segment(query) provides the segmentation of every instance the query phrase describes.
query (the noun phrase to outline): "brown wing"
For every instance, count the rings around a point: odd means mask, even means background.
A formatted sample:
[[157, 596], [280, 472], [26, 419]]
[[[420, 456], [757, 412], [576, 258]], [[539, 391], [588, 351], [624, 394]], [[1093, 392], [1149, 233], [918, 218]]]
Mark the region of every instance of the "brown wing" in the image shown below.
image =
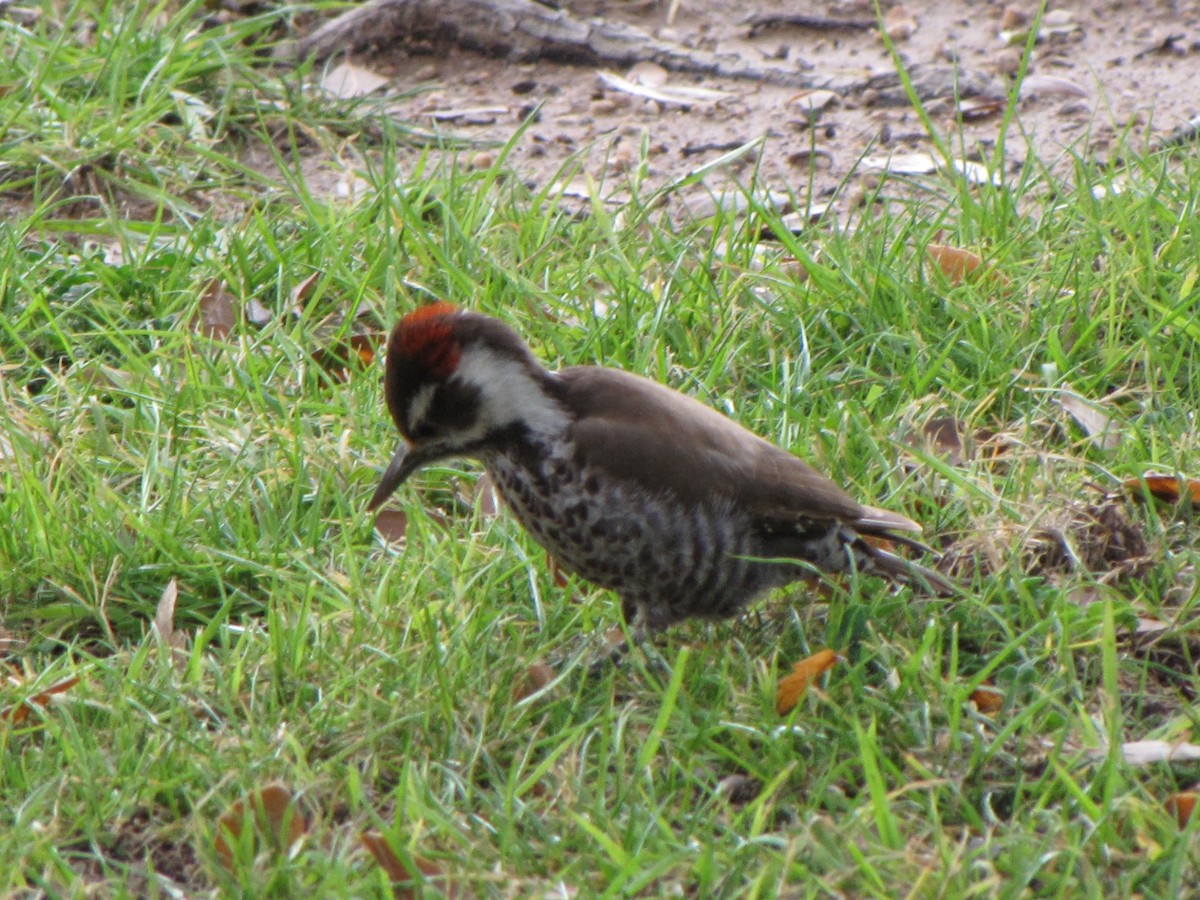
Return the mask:
[[[851, 523], [872, 519], [878, 511], [863, 506], [807, 463], [762, 439], [704, 404], [652, 381], [617, 370], [594, 367], [566, 368], [556, 376], [565, 402], [578, 417], [573, 428], [582, 461], [641, 484], [650, 492], [666, 488], [688, 502], [710, 502], [717, 496], [735, 497], [758, 518], [782, 522], [797, 519], [836, 519]], [[907, 519], [887, 513], [887, 528], [902, 528]]]

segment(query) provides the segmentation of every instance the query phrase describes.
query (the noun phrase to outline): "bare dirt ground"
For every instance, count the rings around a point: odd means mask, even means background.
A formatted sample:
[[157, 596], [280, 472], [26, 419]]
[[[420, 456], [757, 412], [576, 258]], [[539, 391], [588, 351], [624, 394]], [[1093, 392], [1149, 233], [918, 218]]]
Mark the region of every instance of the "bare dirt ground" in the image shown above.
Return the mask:
[[[614, 73], [668, 93], [679, 87], [718, 90], [720, 95], [679, 103], [643, 98], [614, 87], [596, 68], [546, 61], [515, 63], [432, 41], [391, 43], [355, 60], [403, 85], [431, 82], [434, 89], [399, 104], [393, 112], [425, 128], [481, 141], [506, 142], [540, 103], [535, 122], [520, 136], [505, 163], [533, 185], [544, 186], [559, 177], [582, 193], [588, 179], [619, 196], [644, 142], [649, 149], [645, 183], [652, 186], [680, 176], [755, 138], [766, 137], [760, 149], [744, 157], [731, 174], [744, 180], [756, 165], [760, 184], [819, 202], [850, 177], [864, 171], [860, 159], [933, 150], [933, 145], [912, 106], [900, 92], [868, 81], [873, 76], [896, 71], [878, 28], [747, 24], [751, 15], [803, 13], [807, 17], [871, 23], [875, 14], [869, 0], [831, 0], [827, 3], [739, 2], [732, 0], [680, 0], [673, 21], [667, 0], [572, 0], [562, 8], [580, 19], [596, 17], [632, 25], [665, 42], [808, 73], [817, 89], [771, 85], [750, 79], [702, 77], [643, 64]], [[1045, 14], [1008, 137], [1010, 171], [1033, 149], [1045, 163], [1067, 173], [1074, 155], [1103, 162], [1117, 151], [1118, 138], [1128, 135], [1134, 146], [1152, 147], [1200, 113], [1200, 2], [1089, 0], [1054, 6]], [[936, 3], [884, 4], [885, 21], [906, 66], [953, 66], [988, 79], [999, 94], [1011, 87], [1037, 5], [1031, 0], [1010, 4], [993, 0], [952, 0]], [[954, 136], [955, 152], [967, 158], [987, 158], [1002, 129], [1003, 97], [956, 101], [952, 81], [931, 91], [924, 103], [936, 128]], [[492, 163], [496, 150], [476, 150], [464, 157], [479, 167]], [[582, 154], [582, 169], [558, 177], [561, 166], [576, 153]]]

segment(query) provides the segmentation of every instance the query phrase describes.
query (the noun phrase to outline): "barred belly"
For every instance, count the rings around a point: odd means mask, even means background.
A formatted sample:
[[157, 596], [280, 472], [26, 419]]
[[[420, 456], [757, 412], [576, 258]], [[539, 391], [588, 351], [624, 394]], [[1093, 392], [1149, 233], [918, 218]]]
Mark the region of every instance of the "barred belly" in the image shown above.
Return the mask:
[[496, 455], [484, 461], [502, 497], [520, 522], [563, 568], [591, 582], [619, 593], [623, 599], [641, 608], [652, 627], [661, 627], [688, 617], [724, 618], [735, 614], [758, 594], [796, 575], [795, 567], [754, 561], [762, 555], [748, 522], [721, 499], [688, 508], [668, 493], [654, 494], [627, 482], [615, 482], [603, 472], [575, 465], [564, 446], [540, 447], [540, 452]]

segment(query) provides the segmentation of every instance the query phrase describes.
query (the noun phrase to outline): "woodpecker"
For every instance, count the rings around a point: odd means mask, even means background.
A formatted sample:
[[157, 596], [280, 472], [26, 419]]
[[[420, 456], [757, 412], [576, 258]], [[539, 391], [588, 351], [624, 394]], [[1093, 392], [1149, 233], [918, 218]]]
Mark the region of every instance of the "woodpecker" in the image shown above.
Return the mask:
[[497, 319], [436, 302], [407, 314], [393, 330], [386, 353], [385, 393], [391, 416], [403, 439], [368, 505], [374, 511], [416, 470], [439, 459], [468, 458], [480, 461], [518, 521], [562, 568], [619, 595], [634, 639], [693, 617], [716, 619], [733, 616], [766, 591], [821, 573], [861, 572], [952, 596], [958, 589], [942, 575], [884, 548], [898, 544], [931, 553], [915, 536], [922, 527], [903, 515], [861, 504], [813, 467], [696, 400], [644, 377], [608, 367], [580, 366], [548, 371], [514, 330]]

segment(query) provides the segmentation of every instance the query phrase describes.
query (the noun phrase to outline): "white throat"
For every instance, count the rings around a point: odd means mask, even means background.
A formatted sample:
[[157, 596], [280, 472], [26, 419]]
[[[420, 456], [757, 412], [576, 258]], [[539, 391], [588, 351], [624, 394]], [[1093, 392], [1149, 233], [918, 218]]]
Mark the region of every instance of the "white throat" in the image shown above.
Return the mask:
[[482, 413], [479, 424], [481, 435], [520, 422], [535, 434], [550, 436], [561, 433], [569, 423], [568, 416], [559, 403], [548, 395], [522, 362], [481, 347], [465, 349], [453, 375], [480, 391]]

